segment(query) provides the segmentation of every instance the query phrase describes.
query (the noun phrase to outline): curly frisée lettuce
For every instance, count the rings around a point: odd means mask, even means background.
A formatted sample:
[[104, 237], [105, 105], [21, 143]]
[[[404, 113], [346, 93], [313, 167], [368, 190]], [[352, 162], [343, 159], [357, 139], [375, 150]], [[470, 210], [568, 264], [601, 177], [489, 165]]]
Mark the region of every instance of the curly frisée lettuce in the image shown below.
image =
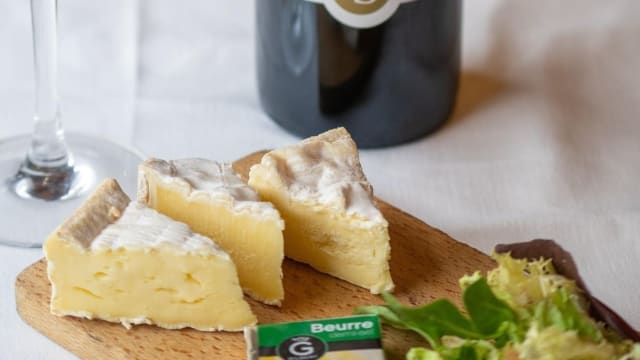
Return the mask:
[[575, 282], [557, 273], [550, 259], [527, 260], [513, 258], [508, 254], [493, 254], [498, 266], [484, 276], [479, 272], [460, 278], [464, 313], [448, 300], [440, 299], [419, 307], [405, 307], [389, 293], [382, 294], [387, 305], [360, 307], [355, 313], [376, 314], [387, 324], [400, 329], [415, 331], [427, 340], [431, 349], [417, 347], [410, 350], [406, 356], [408, 360], [574, 360], [594, 360], [605, 359], [640, 360], [640, 344], [625, 340], [602, 324], [591, 318], [588, 313], [588, 303]]
[[531, 261], [524, 259], [514, 259], [508, 254], [494, 254], [493, 257], [498, 264], [498, 267], [488, 272], [487, 276], [487, 280], [494, 292], [511, 306], [516, 309], [525, 308], [538, 303], [560, 289], [564, 289], [572, 294], [576, 294], [578, 291], [574, 281], [568, 279], [558, 274], [555, 270], [550, 259], [542, 259]]

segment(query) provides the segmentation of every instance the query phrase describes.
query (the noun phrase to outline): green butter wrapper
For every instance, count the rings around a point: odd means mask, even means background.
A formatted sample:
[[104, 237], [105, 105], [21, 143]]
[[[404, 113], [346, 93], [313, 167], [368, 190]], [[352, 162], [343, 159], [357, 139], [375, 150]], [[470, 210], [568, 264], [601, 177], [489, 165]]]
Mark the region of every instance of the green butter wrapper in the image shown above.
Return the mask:
[[247, 346], [247, 359], [252, 360], [384, 360], [385, 356], [382, 348], [380, 324], [377, 315], [359, 315], [346, 317], [303, 321], [274, 324], [268, 324], [245, 328], [244, 333]]

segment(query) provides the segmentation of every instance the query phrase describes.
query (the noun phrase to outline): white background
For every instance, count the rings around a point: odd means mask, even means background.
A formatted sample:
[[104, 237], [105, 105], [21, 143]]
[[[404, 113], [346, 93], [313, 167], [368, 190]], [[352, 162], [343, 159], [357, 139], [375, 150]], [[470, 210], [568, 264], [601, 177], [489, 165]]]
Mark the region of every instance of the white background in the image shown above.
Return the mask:
[[[522, 241], [537, 237], [554, 238], [573, 252], [592, 292], [640, 327], [638, 265], [640, 258], [640, 78], [640, 1], [556, 0], [475, 0], [464, 3], [464, 53], [461, 89], [457, 109], [450, 122], [435, 135], [407, 145], [361, 153], [364, 168], [378, 196], [471, 245], [487, 252], [498, 242]], [[108, 1], [60, 0], [60, 73], [63, 119], [67, 129], [104, 136], [162, 159], [198, 156], [230, 161], [254, 150], [279, 146], [297, 141], [270, 121], [260, 110], [255, 89], [253, 26], [253, 1], [159, 0], [114, 0]], [[0, 0], [0, 139], [30, 131], [33, 99], [32, 60], [28, 1]], [[0, 359], [71, 358], [70, 354], [23, 323], [15, 312], [13, 282], [18, 272], [41, 257], [41, 251], [0, 247]]]

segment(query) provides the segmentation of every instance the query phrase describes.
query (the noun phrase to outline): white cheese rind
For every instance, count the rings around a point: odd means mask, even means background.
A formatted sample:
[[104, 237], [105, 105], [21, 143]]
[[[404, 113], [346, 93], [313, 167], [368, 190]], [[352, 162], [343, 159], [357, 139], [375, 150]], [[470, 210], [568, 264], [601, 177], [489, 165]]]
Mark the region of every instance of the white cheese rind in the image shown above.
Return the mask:
[[138, 198], [142, 203], [148, 196], [148, 184], [143, 167], [153, 170], [158, 179], [166, 184], [177, 185], [188, 200], [212, 199], [219, 203], [226, 203], [231, 210], [239, 214], [245, 214], [268, 220], [277, 219], [281, 228], [285, 228], [278, 212], [271, 203], [260, 201], [259, 195], [240, 178], [233, 170], [231, 164], [217, 162], [205, 159], [195, 158], [165, 161], [151, 158], [142, 163], [139, 171], [138, 182]]
[[222, 258], [229, 259], [229, 255], [220, 248], [217, 244], [206, 237], [192, 232], [186, 224], [175, 221], [160, 213], [137, 202], [132, 201], [117, 220], [103, 229], [101, 233], [90, 243], [90, 251], [100, 251], [113, 250], [121, 248], [134, 250], [165, 249], [173, 251], [179, 254], [195, 253], [204, 254], [213, 254]]
[[284, 231], [285, 255], [297, 261], [309, 264], [319, 270], [368, 289], [373, 293], [392, 290], [394, 286], [389, 269], [390, 251], [388, 224], [377, 207], [371, 187], [363, 173], [355, 143], [344, 128], [337, 128], [307, 139], [298, 144], [275, 150], [264, 155], [260, 163], [250, 167], [249, 183], [264, 199], [272, 202], [281, 213], [287, 225]]
[[280, 180], [287, 190], [289, 196], [298, 201], [311, 205], [315, 204], [333, 209], [355, 218], [364, 227], [388, 224], [374, 202], [373, 190], [362, 170], [356, 145], [344, 128], [340, 128], [320, 135], [303, 140], [299, 143], [275, 150], [266, 154], [261, 161], [263, 167], [277, 169]]

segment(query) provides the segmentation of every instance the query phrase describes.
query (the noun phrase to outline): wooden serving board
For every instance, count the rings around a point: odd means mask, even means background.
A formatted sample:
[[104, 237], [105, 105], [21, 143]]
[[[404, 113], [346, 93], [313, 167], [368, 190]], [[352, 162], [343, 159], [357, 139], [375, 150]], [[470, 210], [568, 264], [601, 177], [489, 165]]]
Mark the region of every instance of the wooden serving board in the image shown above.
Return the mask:
[[[146, 325], [136, 326], [130, 331], [119, 324], [68, 317], [57, 317], [49, 313], [50, 287], [46, 273], [46, 259], [41, 259], [18, 275], [16, 282], [16, 296], [17, 310], [23, 320], [82, 359], [246, 359], [245, 345], [242, 333], [213, 332], [200, 332], [192, 329], [168, 330]], [[487, 270], [493, 267], [493, 261], [486, 255], [453, 239], [441, 231], [382, 201], [377, 202], [389, 223], [391, 242], [391, 273], [396, 286], [394, 293], [403, 303], [416, 305], [445, 296], [460, 305], [459, 276], [478, 270]], [[384, 302], [379, 296], [371, 295], [368, 291], [314, 270], [309, 266], [286, 259], [283, 263], [285, 299], [281, 308], [266, 305], [247, 299], [261, 323], [269, 323], [350, 315], [356, 307]], [[389, 359], [403, 359], [409, 347], [426, 345], [422, 338], [407, 332], [384, 327], [383, 342]], [[235, 162], [233, 167], [245, 177], [250, 166], [259, 161], [263, 153], [255, 153]]]

